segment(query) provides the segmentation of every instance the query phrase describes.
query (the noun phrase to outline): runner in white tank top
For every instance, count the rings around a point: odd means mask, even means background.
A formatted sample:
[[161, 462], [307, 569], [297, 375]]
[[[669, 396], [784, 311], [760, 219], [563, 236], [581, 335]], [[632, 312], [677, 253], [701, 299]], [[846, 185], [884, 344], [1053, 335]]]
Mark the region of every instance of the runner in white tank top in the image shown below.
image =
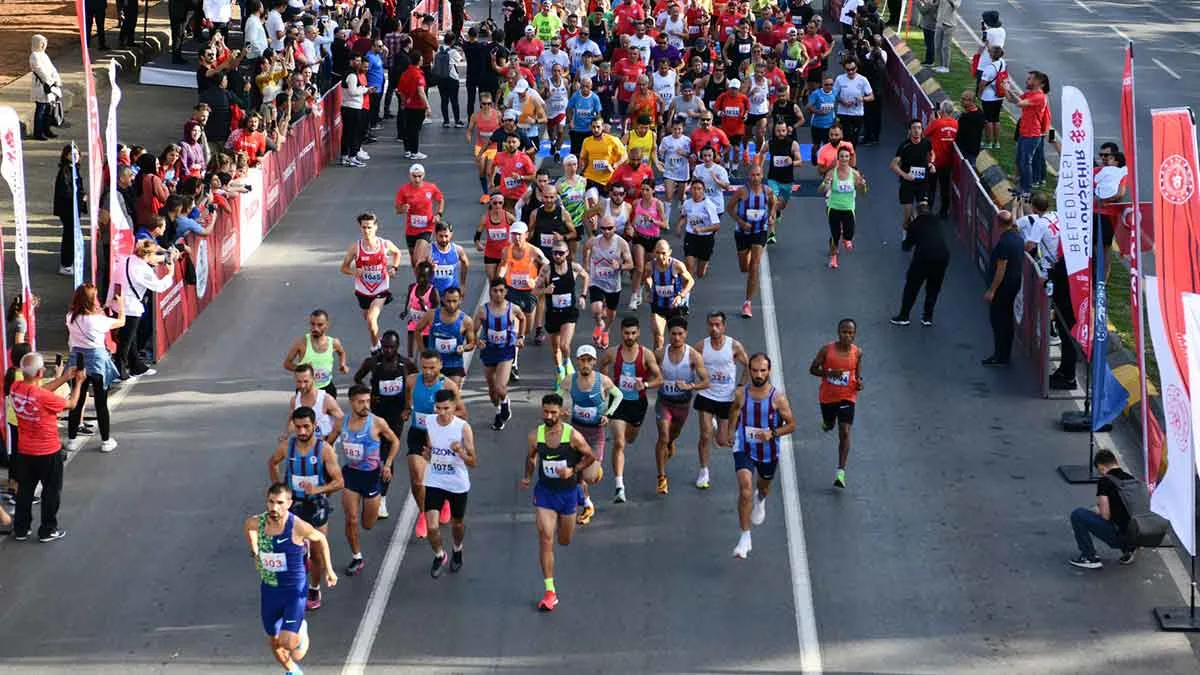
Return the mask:
[[302, 406], [309, 406], [314, 412], [317, 431], [321, 437], [331, 444], [335, 441], [341, 429], [341, 424], [344, 416], [337, 402], [323, 390], [315, 387], [312, 367], [307, 364], [297, 365], [294, 375], [296, 394], [292, 397], [286, 433], [290, 434], [290, 412]]
[[[423, 509], [425, 513], [429, 540], [434, 556], [431, 574], [435, 579], [441, 575], [449, 562], [450, 572], [458, 572], [463, 563], [463, 542], [465, 534], [465, 510], [470, 484], [468, 469], [477, 465], [473, 430], [466, 421], [454, 415], [457, 397], [455, 392], [443, 388], [434, 395], [435, 416], [427, 424], [427, 448], [429, 463], [423, 479], [425, 494]], [[445, 503], [449, 503], [452, 526], [453, 548], [451, 557], [446, 555], [439, 526], [439, 516]]]
[[599, 219], [598, 234], [586, 242], [584, 250], [584, 260], [589, 276], [588, 298], [595, 322], [593, 341], [601, 348], [607, 348], [608, 340], [607, 329], [615, 319], [615, 313], [620, 300], [623, 270], [633, 270], [632, 254], [628, 242], [616, 234], [616, 222], [610, 217], [604, 216]]
[[738, 365], [745, 371], [748, 366], [748, 356], [741, 343], [725, 334], [726, 318], [723, 312], [709, 312], [707, 319], [708, 336], [694, 346], [701, 354], [708, 375], [709, 385], [707, 389], [696, 394], [692, 407], [699, 412], [699, 436], [698, 451], [700, 468], [696, 486], [703, 489], [709, 487], [709, 473], [708, 468], [714, 430], [714, 418], [719, 432], [724, 438], [731, 428], [730, 411], [738, 379]]

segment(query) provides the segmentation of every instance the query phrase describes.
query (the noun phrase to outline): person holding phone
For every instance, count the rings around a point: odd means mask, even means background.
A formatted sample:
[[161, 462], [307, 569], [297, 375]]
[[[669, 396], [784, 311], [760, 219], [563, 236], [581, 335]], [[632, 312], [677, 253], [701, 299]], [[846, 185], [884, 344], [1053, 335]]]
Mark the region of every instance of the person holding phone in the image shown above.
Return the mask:
[[77, 399], [68, 416], [68, 439], [66, 445], [68, 451], [77, 451], [83, 444], [78, 434], [88, 389], [92, 392], [101, 439], [100, 452], [109, 453], [116, 449], [118, 443], [110, 436], [110, 417], [107, 402], [107, 390], [119, 373], [106, 346], [106, 338], [111, 331], [125, 325], [124, 303], [120, 295], [121, 284], [116, 284], [110, 305], [116, 317], [109, 316], [99, 300], [97, 289], [92, 283], [84, 283], [75, 290], [66, 317], [72, 367], [86, 372], [86, 377], [78, 386]]
[[116, 364], [122, 379], [157, 374], [155, 370], [150, 368], [142, 361], [137, 348], [138, 327], [146, 310], [144, 303], [149, 292], [158, 293], [166, 291], [174, 281], [168, 261], [173, 264], [179, 255], [176, 249], [171, 248], [164, 252], [154, 240], [144, 239], [137, 242], [132, 255], [128, 256], [118, 272], [118, 280], [121, 289], [120, 293], [113, 292], [121, 297], [126, 320], [118, 335], [116, 358]]

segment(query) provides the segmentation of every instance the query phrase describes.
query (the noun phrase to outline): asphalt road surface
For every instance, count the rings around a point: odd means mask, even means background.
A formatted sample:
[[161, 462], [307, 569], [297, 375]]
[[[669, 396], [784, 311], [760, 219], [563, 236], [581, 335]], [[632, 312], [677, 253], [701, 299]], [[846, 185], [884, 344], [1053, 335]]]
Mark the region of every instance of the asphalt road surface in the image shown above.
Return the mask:
[[[529, 495], [518, 488], [527, 434], [551, 375], [547, 350], [527, 349], [509, 428], [493, 433], [481, 375], [473, 370], [466, 384], [481, 457], [472, 477], [464, 569], [432, 581], [429, 545], [395, 529], [413, 510], [393, 495], [390, 518], [364, 537], [367, 571], [325, 592], [325, 607], [310, 614], [312, 649], [304, 665], [307, 672], [799, 672], [805, 646], [810, 669], [832, 672], [1195, 673], [1197, 656], [1187, 638], [1158, 632], [1150, 612], [1155, 605], [1179, 603], [1178, 591], [1157, 553], [1144, 554], [1133, 567], [1110, 566], [1087, 574], [1065, 564], [1075, 550], [1066, 518], [1071, 507], [1093, 503], [1091, 487], [1066, 487], [1053, 472], [1056, 464], [1087, 458], [1086, 437], [1065, 435], [1054, 426], [1063, 405], [1036, 399], [1028, 366], [998, 372], [978, 366], [991, 347], [979, 275], [962, 254], [952, 264], [934, 328], [891, 326], [907, 261], [898, 248], [894, 180], [885, 169], [900, 126], [890, 122], [886, 144], [859, 154], [873, 189], [860, 203], [858, 244], [836, 272], [825, 267], [826, 224], [821, 201], [800, 198], [789, 208], [770, 256], [782, 375], [800, 424], [794, 440], [796, 518], [785, 518], [783, 479], [777, 480], [748, 561], [730, 557], [737, 538], [733, 465], [727, 450], [714, 452], [712, 490], [695, 490], [695, 424], [690, 422], [671, 467], [672, 494], [655, 496], [651, 428], [627, 453], [628, 504], [612, 505], [610, 477], [596, 490], [598, 515], [556, 559], [561, 606], [548, 616], [533, 609], [542, 591]], [[248, 266], [159, 365], [160, 375], [137, 384], [115, 416], [116, 454], [85, 452], [70, 464], [61, 519], [67, 538], [54, 544], [3, 542], [0, 552], [0, 671], [18, 673], [275, 672], [258, 620], [258, 579], [239, 530], [244, 516], [262, 511], [266, 460], [285, 414], [291, 381], [278, 362], [314, 307], [326, 307], [355, 364], [365, 355], [366, 332], [337, 261], [356, 233], [353, 215], [368, 207], [386, 215], [408, 166], [385, 133], [368, 170], [331, 167], [300, 197]], [[858, 318], [865, 375], [845, 493], [832, 490], [837, 439], [820, 432], [810, 360], [843, 316]], [[448, 214], [466, 244], [479, 212], [473, 169], [460, 132], [425, 128], [428, 176], [449, 196]], [[743, 287], [728, 230], [722, 232], [713, 271], [693, 296], [693, 316], [717, 307], [731, 314], [730, 332], [752, 351], [765, 349], [768, 328], [759, 302], [754, 320], [736, 319]], [[331, 522], [332, 553], [340, 571], [349, 560], [338, 508]], [[400, 237], [396, 218], [383, 217], [383, 235]], [[474, 272], [467, 298], [479, 298], [482, 272]], [[819, 653], [798, 636], [819, 636]], [[397, 326], [393, 304], [383, 324]]]

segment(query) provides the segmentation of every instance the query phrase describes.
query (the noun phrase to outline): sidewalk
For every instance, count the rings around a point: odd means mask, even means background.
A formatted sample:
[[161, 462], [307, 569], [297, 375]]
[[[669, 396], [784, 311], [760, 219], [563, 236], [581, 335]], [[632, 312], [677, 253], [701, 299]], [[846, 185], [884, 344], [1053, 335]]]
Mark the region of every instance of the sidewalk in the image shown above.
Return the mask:
[[[52, 213], [53, 188], [61, 147], [74, 140], [82, 154], [81, 167], [86, 172], [87, 135], [82, 56], [78, 47], [53, 58], [69, 94], [64, 96], [70, 128], [55, 129], [60, 138], [45, 142], [28, 140], [24, 141], [25, 173], [29, 227], [30, 278], [33, 293], [41, 298], [36, 328], [39, 352], [65, 351], [67, 343], [63, 317], [72, 292], [71, 279], [57, 274], [59, 242], [62, 226]], [[123, 97], [118, 114], [118, 138], [121, 143], [142, 145], [157, 155], [166, 143], [180, 139], [183, 125], [197, 99], [194, 91], [173, 88], [137, 86], [137, 67], [155, 56], [169, 40], [166, 2], [151, 6], [146, 41], [136, 50], [91, 51], [100, 111], [101, 135], [107, 122], [107, 110], [110, 94], [107, 71], [109, 59], [116, 59], [121, 67], [118, 81]], [[6, 187], [0, 187], [0, 217], [4, 238], [3, 296], [5, 305], [20, 291], [20, 279], [13, 252], [12, 198]], [[13, 107], [27, 127], [34, 107], [30, 99], [32, 75], [28, 74], [0, 88], [0, 105]], [[84, 213], [85, 258], [90, 255], [89, 226]], [[141, 40], [141, 24], [136, 35]]]

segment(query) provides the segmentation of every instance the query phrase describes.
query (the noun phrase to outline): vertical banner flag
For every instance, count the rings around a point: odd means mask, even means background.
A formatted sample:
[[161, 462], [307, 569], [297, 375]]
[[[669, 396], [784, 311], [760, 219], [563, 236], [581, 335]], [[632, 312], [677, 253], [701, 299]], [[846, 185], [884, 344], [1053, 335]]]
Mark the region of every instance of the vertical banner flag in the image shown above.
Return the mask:
[[83, 282], [84, 271], [83, 266], [83, 240], [78, 196], [77, 192], [80, 181], [78, 161], [79, 157], [78, 149], [73, 141], [71, 147], [72, 157], [71, 170], [73, 217], [72, 240], [73, 259], [71, 263], [73, 274], [73, 288], [78, 288]]
[[110, 245], [108, 265], [109, 271], [110, 289], [103, 289], [106, 298], [111, 294], [111, 285], [120, 278], [118, 265], [132, 252], [133, 240], [132, 226], [119, 202], [118, 191], [118, 163], [117, 150], [118, 118], [117, 113], [122, 94], [117, 82], [117, 66], [115, 60], [110, 60], [108, 70], [111, 93], [105, 132], [105, 142], [107, 153], [107, 164], [109, 168], [110, 220], [108, 236]]
[[1064, 261], [1068, 278], [1068, 284], [1076, 322], [1072, 330], [1073, 336], [1083, 349], [1087, 359], [1091, 359], [1092, 298], [1091, 263], [1093, 240], [1093, 164], [1094, 142], [1092, 116], [1086, 99], [1078, 89], [1072, 86], [1064, 86], [1062, 92], [1062, 145], [1056, 199], [1060, 221]]
[[1124, 409], [1128, 401], [1128, 393], [1114, 375], [1107, 364], [1107, 343], [1108, 339], [1105, 258], [1106, 252], [1102, 246], [1097, 248], [1094, 314], [1094, 339], [1091, 364], [1091, 376], [1093, 401], [1091, 406], [1092, 416], [1092, 430], [1098, 431], [1118, 417]]
[[1142, 310], [1142, 269], [1142, 217], [1139, 199], [1139, 177], [1137, 171], [1136, 109], [1135, 102], [1133, 58], [1133, 42], [1128, 42], [1126, 49], [1126, 57], [1122, 83], [1121, 120], [1122, 146], [1125, 150], [1133, 217], [1133, 240], [1130, 248], [1130, 306], [1135, 338], [1135, 350], [1139, 375], [1139, 399], [1142, 449], [1147, 485], [1153, 490], [1158, 469], [1161, 463], [1161, 447], [1152, 451], [1153, 446], [1149, 443], [1149, 418], [1152, 414], [1149, 407], [1145, 358], [1145, 341]]
[[23, 312], [28, 324], [28, 342], [36, 349], [36, 315], [29, 275], [27, 208], [23, 167], [23, 153], [19, 117], [12, 107], [1, 107], [0, 112], [0, 143], [2, 147], [0, 158], [0, 173], [10, 189], [13, 198], [15, 234], [14, 239], [14, 257], [19, 270], [24, 311]]
[[[1193, 293], [1183, 293], [1181, 299], [1185, 317], [1185, 338], [1190, 345], [1200, 345], [1200, 295]], [[1171, 524], [1181, 542], [1189, 553], [1195, 556], [1195, 525], [1196, 511], [1193, 507], [1176, 511], [1181, 520], [1170, 519]], [[1200, 349], [1190, 349], [1188, 353], [1188, 381], [1200, 378]], [[1187, 498], [1186, 504], [1193, 505], [1195, 497], [1195, 481], [1187, 480], [1187, 487], [1191, 490], [1182, 496]], [[1200, 418], [1200, 397], [1193, 396], [1191, 400], [1192, 404], [1192, 419]], [[1192, 452], [1195, 452], [1196, 442], [1195, 435], [1197, 431], [1193, 424], [1192, 431], [1193, 437]], [[1181, 464], [1189, 467], [1194, 463], [1186, 458]]]
[[[1151, 510], [1171, 521], [1177, 536], [1189, 552], [1193, 551], [1194, 529], [1189, 526], [1194, 510], [1192, 460], [1192, 416], [1191, 403], [1183, 388], [1181, 373], [1171, 355], [1171, 341], [1161, 320], [1159, 278], [1147, 275], [1144, 285], [1149, 333], [1159, 367], [1165, 423], [1165, 443], [1155, 443], [1152, 430], [1151, 445], [1158, 445], [1163, 456], [1154, 479], [1156, 486], [1151, 495]], [[1180, 326], [1180, 340], [1184, 339], [1185, 326]], [[1188, 368], [1185, 360], [1182, 367]]]
[[[102, 159], [104, 155], [101, 139], [98, 101], [88, 46], [89, 29], [85, 14], [85, 0], [76, 0], [76, 13], [81, 42], [83, 71], [86, 91], [86, 106], [88, 141], [87, 155], [88, 161], [88, 190], [90, 229], [90, 281], [96, 282], [97, 246], [97, 230], [102, 177]], [[79, 271], [76, 276], [78, 287]], [[115, 172], [115, 166], [110, 168]]]

